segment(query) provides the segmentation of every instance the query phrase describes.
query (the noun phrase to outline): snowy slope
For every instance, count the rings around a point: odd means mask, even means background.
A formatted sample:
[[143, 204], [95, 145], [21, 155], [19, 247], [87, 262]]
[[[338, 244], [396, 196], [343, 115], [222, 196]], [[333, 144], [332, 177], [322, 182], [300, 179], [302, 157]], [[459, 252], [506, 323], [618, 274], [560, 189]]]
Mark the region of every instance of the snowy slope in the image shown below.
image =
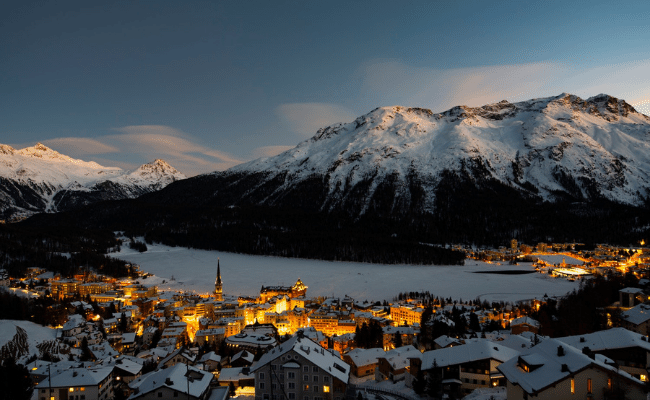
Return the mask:
[[29, 321], [9, 320], [0, 320], [0, 346], [3, 355], [10, 355], [18, 359], [24, 359], [29, 357], [30, 355], [39, 354], [39, 350], [37, 346], [44, 343], [47, 344], [52, 342], [56, 339], [57, 330], [39, 325]]
[[37, 212], [54, 212], [95, 201], [101, 200], [136, 197], [142, 194], [161, 189], [173, 181], [186, 177], [161, 159], [143, 165], [134, 171], [125, 171], [116, 167], [105, 167], [93, 162], [78, 160], [59, 153], [39, 143], [34, 146], [18, 150], [6, 145], [0, 145], [0, 214], [7, 216], [21, 213], [27, 215]]
[[378, 108], [350, 123], [333, 125], [319, 130], [314, 137], [275, 157], [255, 160], [230, 169], [224, 174], [232, 176], [263, 176], [242, 195], [262, 204], [279, 204], [291, 188], [316, 177], [327, 185], [320, 210], [332, 210], [350, 203], [350, 197], [355, 195], [361, 213], [365, 212], [379, 187], [389, 185], [394, 194], [393, 207], [414, 207], [414, 193], [425, 193], [416, 205], [426, 212], [434, 209], [435, 191], [445, 171], [461, 172], [479, 186], [489, 178], [538, 198], [551, 201], [567, 197], [580, 202], [603, 198], [626, 204], [641, 205], [650, 187], [650, 118], [635, 111], [633, 107], [621, 100], [603, 94], [584, 100], [568, 93], [554, 97], [537, 99], [516, 103], [506, 101], [475, 108], [460, 106], [438, 114], [421, 108], [388, 107]]

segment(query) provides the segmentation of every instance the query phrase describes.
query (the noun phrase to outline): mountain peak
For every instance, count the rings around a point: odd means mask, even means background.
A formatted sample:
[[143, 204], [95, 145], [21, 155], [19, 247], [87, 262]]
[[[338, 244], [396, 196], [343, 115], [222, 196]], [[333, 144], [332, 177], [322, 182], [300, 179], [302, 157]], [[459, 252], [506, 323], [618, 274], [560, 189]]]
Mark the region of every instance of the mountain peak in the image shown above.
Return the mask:
[[165, 161], [161, 159], [156, 159], [153, 161], [142, 165], [130, 174], [128, 175], [134, 178], [145, 179], [153, 179], [157, 180], [162, 178], [171, 182], [176, 180], [185, 179], [185, 175], [181, 173]]

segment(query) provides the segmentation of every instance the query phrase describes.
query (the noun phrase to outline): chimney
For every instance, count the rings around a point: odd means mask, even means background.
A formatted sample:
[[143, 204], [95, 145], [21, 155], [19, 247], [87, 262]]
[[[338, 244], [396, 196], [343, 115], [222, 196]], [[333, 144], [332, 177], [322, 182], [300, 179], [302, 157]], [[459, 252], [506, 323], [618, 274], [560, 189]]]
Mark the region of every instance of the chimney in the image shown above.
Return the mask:
[[557, 351], [557, 356], [560, 357], [565, 355], [564, 349], [563, 346], [558, 346]]
[[567, 364], [562, 364], [561, 371], [562, 372], [570, 372]]
[[592, 359], [595, 359], [595, 355], [594, 352], [591, 351], [589, 347], [585, 346], [582, 350], [582, 353], [586, 355]]

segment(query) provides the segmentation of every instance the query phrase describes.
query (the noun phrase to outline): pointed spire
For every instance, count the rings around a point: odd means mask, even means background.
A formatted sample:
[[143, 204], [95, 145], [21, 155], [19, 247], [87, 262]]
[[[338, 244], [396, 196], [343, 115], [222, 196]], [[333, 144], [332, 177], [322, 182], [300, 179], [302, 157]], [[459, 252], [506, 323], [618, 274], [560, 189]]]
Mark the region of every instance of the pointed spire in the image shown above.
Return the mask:
[[216, 284], [220, 284], [222, 283], [221, 279], [220, 270], [220, 261], [218, 257], [218, 266], [217, 275]]

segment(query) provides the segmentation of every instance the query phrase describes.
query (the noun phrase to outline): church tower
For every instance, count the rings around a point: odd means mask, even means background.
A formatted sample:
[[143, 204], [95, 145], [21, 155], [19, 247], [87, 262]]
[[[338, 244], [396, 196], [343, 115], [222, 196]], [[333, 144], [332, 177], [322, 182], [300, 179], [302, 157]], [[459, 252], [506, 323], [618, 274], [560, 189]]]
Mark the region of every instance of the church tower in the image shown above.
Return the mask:
[[219, 258], [218, 259], [218, 264], [217, 275], [215, 283], [215, 289], [214, 293], [215, 295], [215, 299], [218, 301], [223, 301], [223, 295], [222, 291], [223, 287], [222, 286], [222, 282], [220, 273], [220, 269]]

